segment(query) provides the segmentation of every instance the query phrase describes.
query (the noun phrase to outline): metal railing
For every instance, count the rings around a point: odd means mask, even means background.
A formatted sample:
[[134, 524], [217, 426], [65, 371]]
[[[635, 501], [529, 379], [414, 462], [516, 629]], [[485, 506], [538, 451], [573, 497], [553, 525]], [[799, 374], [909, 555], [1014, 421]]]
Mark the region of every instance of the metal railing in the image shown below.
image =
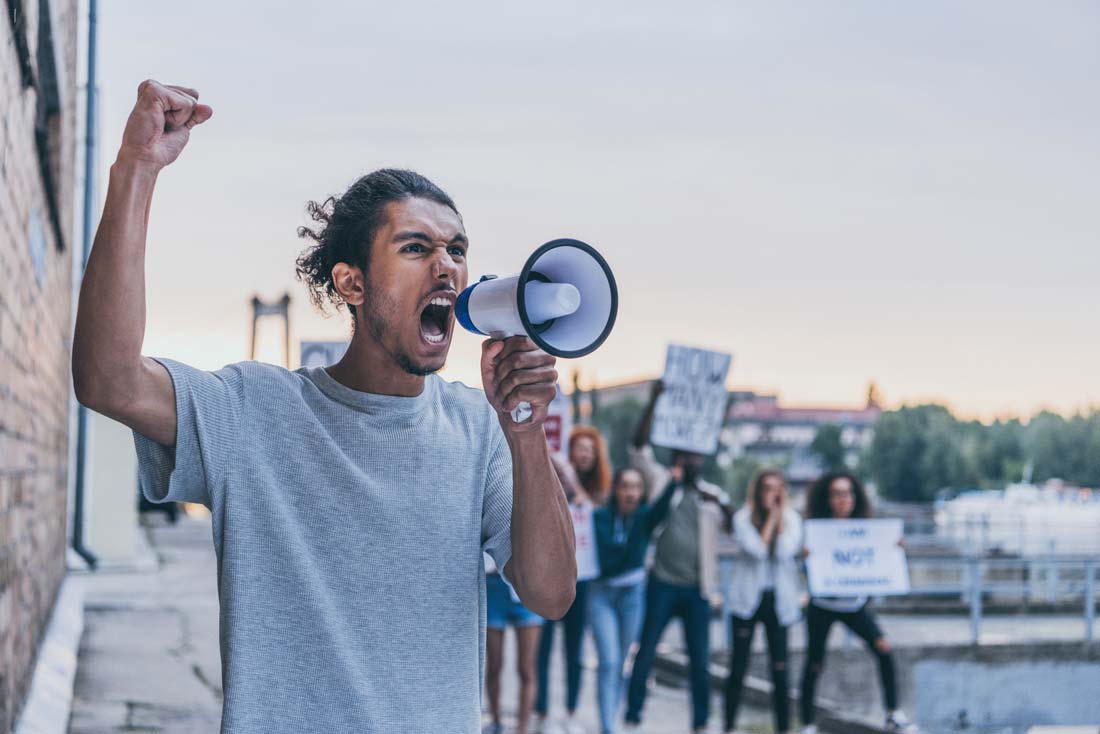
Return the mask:
[[932, 557], [912, 556], [908, 559], [911, 577], [921, 578], [913, 571], [925, 566], [959, 571], [959, 581], [913, 583], [910, 596], [957, 596], [969, 606], [970, 644], [979, 645], [985, 598], [1017, 599], [1023, 604], [1039, 600], [1049, 602], [1081, 603], [1084, 626], [1084, 640], [1093, 642], [1096, 611], [1096, 576], [1100, 560], [1095, 556], [1039, 555], [1022, 558], [998, 558], [975, 554], [956, 557]]
[[[1016, 558], [993, 557], [983, 554], [963, 554], [955, 556], [910, 554], [908, 560], [911, 582], [910, 598], [958, 598], [968, 608], [970, 644], [979, 646], [986, 599], [1018, 603], [1024, 607], [1036, 602], [1055, 603], [1081, 608], [1084, 627], [1084, 641], [1093, 642], [1096, 617], [1097, 572], [1100, 567], [1100, 557], [1093, 555], [1039, 555]], [[720, 563], [723, 567], [722, 579], [728, 579], [732, 556], [728, 550], [720, 552]]]
[[990, 517], [981, 513], [933, 518], [905, 518], [905, 538], [923, 539], [930, 543], [953, 546], [963, 552], [972, 553], [995, 551], [1021, 555], [1038, 554], [1073, 554], [1100, 553], [1100, 538], [1091, 524], [1029, 519], [1023, 515], [1015, 517]]

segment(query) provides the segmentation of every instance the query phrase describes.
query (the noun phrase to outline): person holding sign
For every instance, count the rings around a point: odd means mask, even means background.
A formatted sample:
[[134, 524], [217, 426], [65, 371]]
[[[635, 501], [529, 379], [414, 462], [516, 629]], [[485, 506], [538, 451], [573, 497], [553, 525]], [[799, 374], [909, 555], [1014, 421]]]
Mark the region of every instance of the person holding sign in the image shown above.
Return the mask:
[[725, 732], [735, 731], [741, 693], [756, 625], [761, 622], [765, 629], [771, 665], [774, 713], [777, 733], [784, 734], [790, 730], [789, 691], [787, 667], [788, 648], [787, 637], [788, 627], [801, 617], [799, 561], [802, 535], [800, 517], [788, 504], [787, 486], [781, 471], [766, 470], [757, 474], [750, 486], [746, 505], [734, 515], [733, 530], [739, 553], [735, 556], [730, 581], [725, 590], [726, 605], [730, 612], [733, 646], [730, 669], [725, 688]]
[[648, 505], [644, 477], [637, 469], [623, 468], [616, 473], [609, 504], [594, 511], [593, 519], [601, 573], [599, 578], [591, 583], [588, 593], [588, 617], [591, 622], [599, 659], [598, 678], [598, 700], [602, 734], [613, 734], [615, 721], [622, 698], [624, 664], [630, 649], [640, 634], [645, 601], [645, 558], [652, 532], [667, 516], [672, 497], [683, 474], [676, 467], [670, 470], [670, 481], [656, 502]]
[[645, 614], [642, 632], [629, 686], [626, 719], [628, 725], [639, 725], [646, 696], [648, 679], [656, 657], [656, 648], [665, 629], [675, 615], [681, 618], [688, 653], [692, 695], [692, 725], [695, 732], [705, 731], [709, 714], [710, 693], [708, 668], [711, 597], [717, 589], [717, 538], [732, 516], [726, 495], [720, 488], [703, 480], [700, 475], [705, 456], [679, 449], [673, 453], [674, 473], [657, 462], [648, 441], [656, 402], [663, 386], [658, 381], [653, 387], [649, 403], [639, 424], [629, 451], [631, 465], [642, 473], [649, 489], [666, 486], [671, 476], [676, 479], [673, 493], [669, 500], [668, 516], [655, 532], [656, 545], [652, 570], [647, 581]]
[[[574, 602], [561, 620], [564, 636], [567, 720], [564, 728], [570, 734], [584, 730], [574, 716], [581, 689], [583, 667], [581, 657], [586, 618], [588, 583], [600, 573], [595, 566], [596, 551], [591, 531], [593, 506], [605, 502], [611, 483], [611, 472], [604, 439], [598, 430], [590, 426], [576, 426], [570, 434], [568, 445], [568, 463], [562, 468], [572, 476], [565, 486], [574, 521], [578, 572]], [[548, 675], [556, 622], [548, 619], [543, 627], [538, 657], [538, 693], [535, 709], [539, 719], [540, 730], [545, 731], [549, 705], [549, 684]]]
[[[911, 732], [913, 728], [903, 711], [899, 710], [894, 661], [889, 643], [868, 606], [868, 596], [847, 597], [811, 597], [807, 610], [807, 652], [801, 687], [801, 713], [804, 734], [816, 734], [814, 697], [817, 680], [823, 669], [827, 648], [828, 633], [834, 621], [842, 623], [865, 642], [878, 661], [886, 712], [886, 731]], [[828, 519], [839, 520], [869, 518], [873, 514], [871, 504], [863, 485], [855, 476], [847, 472], [831, 472], [818, 479], [808, 492], [806, 500], [806, 515], [808, 519]]]

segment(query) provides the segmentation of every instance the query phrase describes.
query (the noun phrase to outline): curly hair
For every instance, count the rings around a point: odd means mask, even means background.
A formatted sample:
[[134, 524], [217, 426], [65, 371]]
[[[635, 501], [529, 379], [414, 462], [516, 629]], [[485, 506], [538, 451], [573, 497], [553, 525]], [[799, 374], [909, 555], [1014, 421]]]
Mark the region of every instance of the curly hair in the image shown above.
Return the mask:
[[306, 209], [316, 227], [301, 226], [297, 230], [298, 236], [313, 242], [296, 260], [296, 276], [307, 285], [311, 302], [322, 312], [327, 304], [346, 305], [355, 322], [356, 314], [354, 306], [345, 303], [336, 288], [332, 275], [333, 266], [342, 262], [357, 266], [367, 273], [372, 242], [377, 231], [383, 224], [386, 204], [414, 197], [424, 198], [448, 207], [458, 214], [456, 206], [448, 194], [424, 176], [409, 170], [397, 169], [380, 169], [358, 179], [340, 197], [330, 196], [321, 203], [309, 201]]
[[828, 495], [830, 486], [838, 479], [846, 479], [851, 483], [854, 497], [854, 508], [850, 517], [854, 519], [870, 518], [873, 514], [873, 510], [870, 500], [862, 482], [852, 473], [844, 471], [828, 472], [816, 480], [808, 491], [806, 498], [806, 516], [810, 519], [828, 519], [832, 517]]

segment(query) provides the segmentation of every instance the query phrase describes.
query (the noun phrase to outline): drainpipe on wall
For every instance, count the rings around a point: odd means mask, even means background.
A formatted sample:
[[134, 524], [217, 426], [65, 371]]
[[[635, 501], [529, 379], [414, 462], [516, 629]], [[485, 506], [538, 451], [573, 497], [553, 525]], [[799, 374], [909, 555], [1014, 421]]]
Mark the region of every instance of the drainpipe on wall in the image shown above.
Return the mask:
[[[86, 98], [85, 161], [83, 215], [83, 245], [81, 267], [82, 275], [86, 266], [92, 243], [91, 225], [93, 202], [93, 184], [95, 153], [96, 41], [96, 0], [89, 0], [88, 19], [88, 48]], [[84, 511], [88, 418], [88, 410], [84, 405], [78, 405], [76, 468], [74, 495], [74, 512], [72, 534], [72, 549], [94, 570], [97, 564], [97, 557], [84, 546]]]

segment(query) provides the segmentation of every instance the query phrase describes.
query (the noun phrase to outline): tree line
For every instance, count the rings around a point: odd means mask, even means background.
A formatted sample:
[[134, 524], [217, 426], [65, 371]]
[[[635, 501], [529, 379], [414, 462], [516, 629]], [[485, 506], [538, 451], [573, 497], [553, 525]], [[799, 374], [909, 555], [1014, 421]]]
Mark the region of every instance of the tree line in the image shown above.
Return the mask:
[[[988, 423], [957, 419], [947, 407], [933, 403], [906, 407], [882, 413], [875, 425], [873, 441], [861, 454], [856, 470], [875, 483], [881, 496], [898, 501], [931, 501], [943, 489], [999, 488], [1028, 478], [1039, 484], [1054, 477], [1084, 487], [1100, 488], [1100, 409], [1096, 408], [1067, 417], [1050, 411], [1039, 412], [1026, 421], [1016, 418]], [[625, 466], [627, 458], [626, 446], [644, 407], [638, 400], [628, 399], [598, 406], [591, 419], [607, 439], [610, 457], [615, 466]], [[738, 497], [759, 465], [745, 457], [723, 462], [712, 456], [703, 473]], [[846, 466], [840, 426], [827, 425], [820, 427], [810, 448], [826, 470]]]
[[861, 458], [861, 470], [874, 481], [883, 496], [902, 501], [925, 501], [933, 499], [940, 489], [997, 488], [1029, 478], [1037, 484], [1055, 478], [1084, 487], [1100, 487], [1100, 408], [1066, 417], [1049, 411], [1040, 412], [1025, 422], [1018, 419], [998, 420], [989, 424], [959, 420], [945, 406], [932, 404], [905, 407], [883, 413], [875, 424], [873, 441]]

